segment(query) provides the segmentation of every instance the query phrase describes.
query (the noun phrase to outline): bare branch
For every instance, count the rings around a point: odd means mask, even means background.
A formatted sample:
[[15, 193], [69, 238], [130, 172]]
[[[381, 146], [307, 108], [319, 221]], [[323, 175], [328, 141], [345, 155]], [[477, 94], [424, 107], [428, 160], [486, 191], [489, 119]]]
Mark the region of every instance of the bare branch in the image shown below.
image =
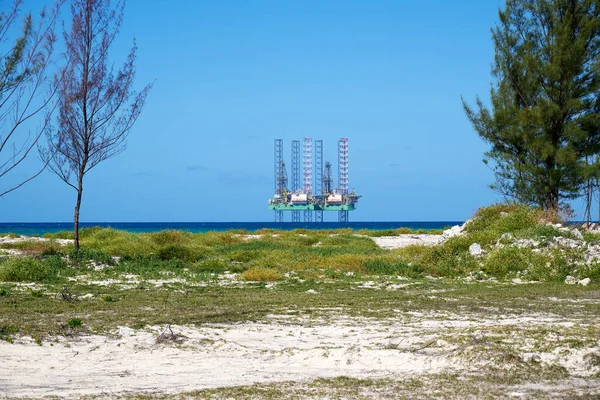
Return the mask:
[[77, 190], [77, 200], [74, 217], [75, 247], [79, 248], [78, 235], [79, 212], [85, 174], [101, 162], [123, 151], [126, 139], [143, 108], [148, 93], [152, 85], [146, 86], [139, 94], [132, 90], [135, 73], [136, 47], [135, 42], [123, 66], [116, 70], [109, 64], [108, 54], [122, 23], [124, 6], [124, 1], [120, 0], [112, 8], [110, 0], [73, 0], [71, 4], [72, 21], [70, 30], [64, 35], [69, 63], [64, 69], [64, 78], [60, 86], [58, 127], [48, 132], [48, 142], [52, 144], [52, 161], [48, 167], [66, 183]]

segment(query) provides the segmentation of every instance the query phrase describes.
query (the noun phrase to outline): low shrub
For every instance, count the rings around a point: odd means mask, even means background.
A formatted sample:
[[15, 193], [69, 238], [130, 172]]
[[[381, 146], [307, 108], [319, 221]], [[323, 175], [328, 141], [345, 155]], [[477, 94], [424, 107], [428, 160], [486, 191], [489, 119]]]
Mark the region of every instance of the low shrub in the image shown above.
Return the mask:
[[82, 320], [79, 318], [72, 318], [67, 322], [67, 326], [72, 327], [78, 327], [82, 325]]
[[522, 272], [530, 269], [536, 264], [545, 266], [547, 260], [540, 255], [532, 252], [531, 249], [524, 248], [520, 248], [516, 246], [508, 246], [497, 249], [490, 253], [481, 269], [487, 274], [502, 279], [506, 278], [509, 274], [513, 274], [517, 272]]
[[514, 233], [523, 230], [535, 227], [540, 223], [542, 216], [539, 210], [527, 206], [502, 203], [480, 208], [465, 228], [467, 233], [473, 233], [486, 231], [495, 234], [499, 236], [503, 233], [510, 232]]
[[321, 267], [325, 267], [347, 271], [360, 271], [363, 267], [366, 261], [369, 260], [369, 256], [361, 254], [337, 254], [329, 257], [324, 258]]
[[238, 251], [233, 251], [226, 256], [232, 261], [243, 263], [248, 263], [252, 261], [258, 260], [264, 257], [265, 252], [260, 250], [236, 250]]
[[157, 257], [161, 260], [167, 260], [176, 259], [190, 261], [194, 261], [194, 255], [192, 251], [187, 247], [181, 245], [173, 244], [159, 248], [157, 253]]
[[57, 244], [53, 241], [28, 240], [12, 243], [4, 243], [1, 248], [9, 248], [21, 250], [25, 254], [34, 256], [58, 254], [62, 248]]
[[43, 259], [43, 263], [51, 270], [57, 273], [65, 273], [70, 270], [65, 260], [61, 256], [57, 255], [53, 255]]
[[524, 276], [529, 280], [563, 282], [568, 275], [580, 276], [582, 272], [585, 273], [585, 267], [581, 270], [577, 271], [578, 267], [574, 262], [576, 260], [583, 261], [582, 254], [576, 251], [562, 251], [558, 249], [553, 249], [549, 254], [545, 256], [535, 252], [530, 262], [530, 268], [525, 272]]
[[203, 260], [197, 262], [190, 267], [191, 270], [195, 272], [208, 272], [219, 273], [224, 272], [229, 270], [235, 272], [239, 272], [241, 268], [236, 268], [236, 266], [231, 264], [224, 259], [220, 258], [211, 258]]
[[67, 252], [69, 259], [75, 263], [79, 263], [89, 261], [93, 261], [104, 264], [110, 265], [114, 265], [115, 263], [112, 257], [108, 254], [100, 250], [87, 248], [81, 248], [75, 252], [74, 248]]
[[5, 261], [0, 264], [0, 281], [7, 282], [42, 282], [55, 279], [57, 278], [55, 272], [49, 265], [45, 264], [38, 259], [30, 258], [13, 257]]
[[7, 232], [5, 233], [0, 233], [0, 236], [4, 237], [15, 238], [19, 238], [22, 236], [11, 232]]
[[368, 273], [382, 275], [397, 275], [412, 278], [422, 278], [424, 269], [418, 265], [416, 265], [386, 258], [374, 258], [363, 263], [363, 267]]
[[163, 230], [163, 231], [147, 234], [150, 240], [160, 246], [179, 245], [183, 245], [188, 244], [194, 240], [194, 234], [188, 232], [177, 230]]
[[123, 257], [120, 261], [117, 267], [113, 268], [115, 273], [126, 273], [139, 275], [146, 278], [155, 277], [162, 271], [177, 271], [185, 268], [188, 264], [186, 261], [174, 259], [168, 260], [161, 260], [153, 256], [139, 256], [137, 257]]
[[0, 340], [2, 340], [6, 341], [10, 343], [14, 343], [11, 336], [17, 333], [18, 333], [19, 329], [18, 327], [10, 325], [3, 325], [5, 326], [0, 326]]
[[43, 234], [42, 238], [62, 239], [72, 239], [74, 238], [74, 234], [72, 230], [64, 230], [59, 232], [51, 233], [47, 233]]
[[264, 267], [252, 267], [241, 274], [242, 278], [249, 281], [262, 281], [260, 282], [269, 281], [275, 281], [280, 280], [284, 277], [278, 271], [272, 268]]

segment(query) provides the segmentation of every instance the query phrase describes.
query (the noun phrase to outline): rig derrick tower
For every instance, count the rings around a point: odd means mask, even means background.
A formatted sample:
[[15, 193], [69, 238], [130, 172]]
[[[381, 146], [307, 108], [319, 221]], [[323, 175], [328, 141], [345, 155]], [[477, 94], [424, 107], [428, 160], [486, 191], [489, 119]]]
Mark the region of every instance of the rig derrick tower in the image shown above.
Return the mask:
[[332, 175], [331, 164], [330, 162], [326, 162], [325, 164], [322, 183], [322, 192], [324, 196], [328, 195], [332, 190], [333, 180]]
[[[292, 140], [292, 147], [291, 170], [292, 180], [291, 189], [293, 193], [298, 192], [301, 188], [301, 178], [300, 180], [301, 172], [300, 142], [299, 140]], [[292, 210], [292, 222], [300, 223], [300, 210]]]
[[[343, 197], [348, 195], [348, 181], [349, 163], [349, 159], [348, 138], [341, 138], [338, 143], [338, 176], [339, 188], [341, 193]], [[342, 209], [338, 211], [338, 221], [344, 223], [348, 222], [348, 209]]]
[[[318, 199], [318, 204], [320, 205], [324, 204], [323, 195], [324, 195], [322, 182], [323, 180], [323, 140], [315, 140], [315, 191], [316, 199]], [[323, 222], [323, 209], [316, 209], [315, 214], [315, 222]]]
[[[274, 167], [275, 197], [275, 201], [282, 199], [283, 193], [282, 179], [280, 177], [282, 173], [283, 155], [283, 139], [275, 139], [274, 146]], [[275, 222], [283, 222], [283, 210], [275, 209], [274, 212], [274, 218]]]
[[[311, 138], [305, 138], [303, 142], [303, 190], [307, 197], [307, 202], [309, 202], [312, 195], [313, 166], [313, 144]], [[304, 222], [312, 222], [312, 210], [308, 208], [304, 210]]]

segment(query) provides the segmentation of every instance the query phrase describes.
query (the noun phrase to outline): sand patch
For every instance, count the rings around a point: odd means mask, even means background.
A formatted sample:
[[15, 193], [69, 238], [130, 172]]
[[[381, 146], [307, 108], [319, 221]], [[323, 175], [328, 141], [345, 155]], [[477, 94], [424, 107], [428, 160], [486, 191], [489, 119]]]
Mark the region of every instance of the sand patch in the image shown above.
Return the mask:
[[394, 249], [401, 248], [413, 245], [419, 245], [430, 246], [437, 245], [443, 242], [445, 239], [443, 235], [417, 234], [401, 234], [403, 235], [394, 236], [372, 237], [372, 238], [379, 247], [386, 249]]
[[[152, 392], [176, 393], [208, 388], [345, 376], [359, 378], [402, 377], [472, 369], [477, 366], [463, 361], [460, 354], [464, 348], [443, 339], [455, 334], [470, 335], [473, 328], [485, 329], [500, 324], [563, 327], [568, 321], [546, 316], [526, 316], [497, 319], [461, 318], [456, 315], [432, 316], [411, 314], [388, 320], [341, 317], [331, 320], [313, 319], [306, 317], [272, 316], [269, 323], [210, 324], [199, 326], [171, 326], [178, 340], [172, 343], [156, 341], [164, 328], [158, 326], [140, 330], [122, 327], [109, 336], [84, 336], [77, 340], [60, 338], [57, 343], [37, 345], [29, 338], [17, 339], [14, 344], [0, 342], [0, 351], [3, 367], [11, 373], [0, 376], [0, 387], [5, 396], [50, 396], [72, 397], [77, 395]], [[562, 350], [540, 355], [543, 362], [558, 362], [568, 368], [582, 365], [583, 358], [590, 350], [579, 350], [574, 353]], [[523, 356], [531, 356], [531, 349], [524, 348]]]

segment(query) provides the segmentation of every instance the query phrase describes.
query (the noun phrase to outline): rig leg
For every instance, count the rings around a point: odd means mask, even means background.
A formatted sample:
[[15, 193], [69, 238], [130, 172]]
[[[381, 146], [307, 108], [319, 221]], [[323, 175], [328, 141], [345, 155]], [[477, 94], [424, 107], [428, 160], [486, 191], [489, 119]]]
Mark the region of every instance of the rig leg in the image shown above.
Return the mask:
[[316, 210], [315, 213], [315, 222], [323, 222], [323, 210]]
[[338, 211], [338, 222], [342, 222], [344, 223], [348, 222], [348, 211], [346, 210], [342, 210]]
[[312, 210], [304, 210], [304, 222], [312, 222]]
[[276, 223], [280, 223], [283, 222], [283, 211], [281, 210], [275, 210], [274, 213], [274, 219]]
[[292, 213], [292, 222], [296, 222], [297, 223], [301, 222], [300, 214], [300, 210], [293, 210]]

